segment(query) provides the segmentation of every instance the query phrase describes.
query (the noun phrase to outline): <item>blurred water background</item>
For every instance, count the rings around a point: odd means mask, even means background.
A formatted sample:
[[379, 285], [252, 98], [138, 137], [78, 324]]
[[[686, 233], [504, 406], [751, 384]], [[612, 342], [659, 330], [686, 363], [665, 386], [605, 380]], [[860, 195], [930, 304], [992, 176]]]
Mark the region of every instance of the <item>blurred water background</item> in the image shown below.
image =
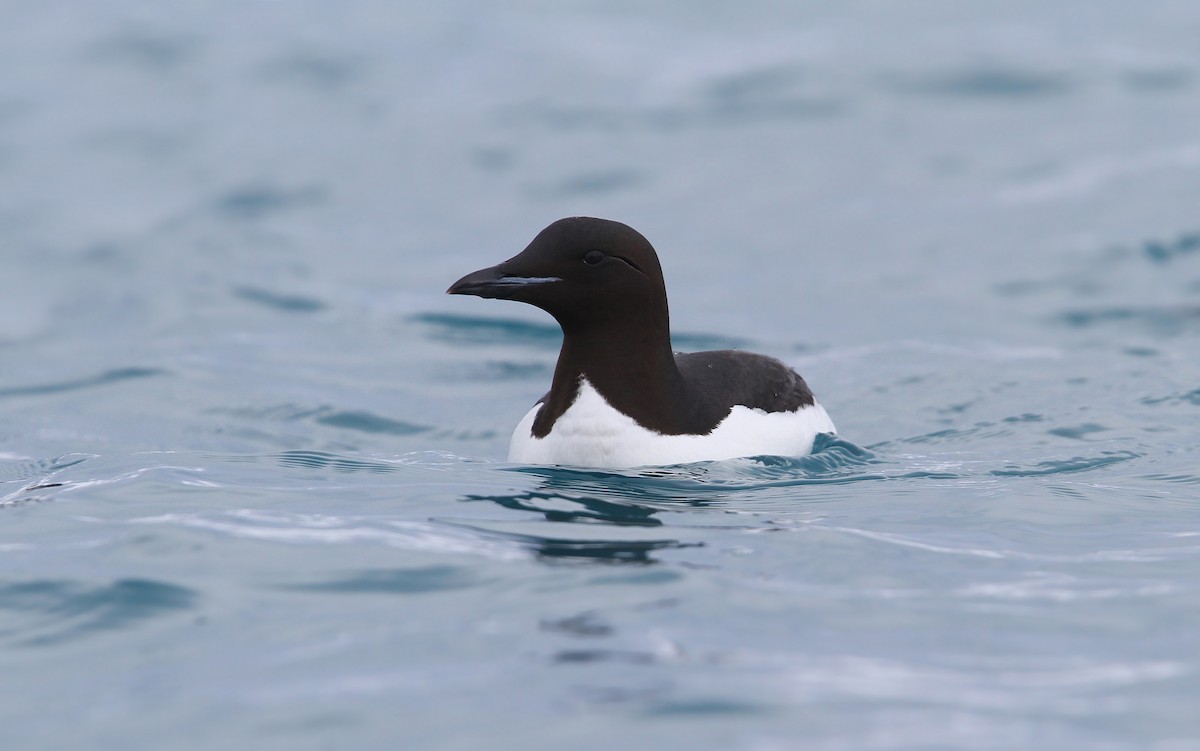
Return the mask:
[[[1200, 4], [1175, 0], [1141, 2], [554, 2], [19, 2], [0, 2], [0, 746], [6, 749], [611, 749], [1198, 749], [1200, 736]], [[843, 432], [811, 458], [746, 460], [650, 471], [588, 472], [505, 465], [508, 432], [549, 383], [560, 335], [549, 318], [521, 305], [443, 296], [458, 275], [516, 254], [549, 221], [578, 213], [622, 220], [646, 233], [664, 260], [678, 348], [742, 347], [781, 356], [804, 374]]]

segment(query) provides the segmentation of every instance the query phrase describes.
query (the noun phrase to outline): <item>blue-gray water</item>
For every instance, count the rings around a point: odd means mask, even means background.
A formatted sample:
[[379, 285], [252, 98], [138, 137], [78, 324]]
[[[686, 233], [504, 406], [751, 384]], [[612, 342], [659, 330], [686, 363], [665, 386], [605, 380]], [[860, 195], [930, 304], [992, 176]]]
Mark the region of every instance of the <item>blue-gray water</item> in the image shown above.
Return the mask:
[[[0, 52], [0, 747], [7, 749], [1140, 749], [1200, 748], [1200, 4], [1179, 1], [1109, 4], [1066, 2], [640, 3], [118, 2], [4, 2]], [[584, 472], [505, 465], [508, 432], [550, 381], [559, 333], [536, 309], [441, 294], [458, 275], [517, 253], [545, 223], [572, 213], [615, 217], [644, 231], [663, 256], [679, 348], [742, 347], [781, 356], [802, 371], [844, 434], [809, 459], [741, 461], [639, 472]]]

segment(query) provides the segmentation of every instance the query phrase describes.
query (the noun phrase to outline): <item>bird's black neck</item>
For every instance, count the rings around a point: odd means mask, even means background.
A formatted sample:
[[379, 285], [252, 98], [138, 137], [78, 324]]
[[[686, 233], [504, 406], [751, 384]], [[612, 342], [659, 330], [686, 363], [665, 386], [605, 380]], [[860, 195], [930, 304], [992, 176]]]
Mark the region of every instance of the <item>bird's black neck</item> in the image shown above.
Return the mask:
[[681, 417], [687, 408], [686, 388], [671, 347], [667, 317], [664, 309], [663, 314], [637, 321], [628, 320], [579, 328], [564, 326], [564, 337], [551, 388], [533, 426], [533, 436], [542, 437], [548, 435], [555, 421], [575, 402], [583, 378], [613, 407], [645, 427], [662, 432]]

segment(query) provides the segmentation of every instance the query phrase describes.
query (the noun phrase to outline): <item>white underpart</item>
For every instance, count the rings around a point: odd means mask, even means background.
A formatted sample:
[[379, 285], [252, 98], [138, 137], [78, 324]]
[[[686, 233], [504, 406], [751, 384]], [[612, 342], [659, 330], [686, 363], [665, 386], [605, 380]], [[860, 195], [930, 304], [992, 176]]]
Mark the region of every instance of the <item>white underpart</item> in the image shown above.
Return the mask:
[[823, 407], [815, 403], [792, 412], [771, 412], [735, 405], [728, 416], [707, 435], [665, 435], [644, 428], [631, 418], [612, 407], [586, 379], [582, 379], [577, 397], [545, 438], [534, 437], [530, 431], [541, 404], [533, 407], [518, 424], [510, 443], [509, 462], [530, 464], [551, 464], [611, 468], [674, 464], [764, 455], [799, 456], [811, 453], [815, 437], [821, 433], [835, 433], [836, 429]]

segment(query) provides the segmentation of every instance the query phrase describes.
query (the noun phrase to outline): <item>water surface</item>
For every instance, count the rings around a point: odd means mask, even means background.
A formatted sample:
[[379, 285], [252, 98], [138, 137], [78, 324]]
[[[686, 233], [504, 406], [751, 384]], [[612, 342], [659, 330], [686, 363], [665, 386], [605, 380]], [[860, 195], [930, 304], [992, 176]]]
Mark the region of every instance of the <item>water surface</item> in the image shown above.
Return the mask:
[[[917, 749], [950, 748], [1192, 749], [1200, 743], [1200, 264], [1199, 9], [1168, 0], [1103, 10], [1085, 2], [774, 4], [544, 4], [422, 6], [353, 2], [14, 5], [0, 36], [0, 560], [0, 740], [5, 748], [526, 748]], [[773, 353], [800, 369], [843, 432], [814, 455], [611, 472], [506, 465], [508, 432], [549, 383], [560, 338], [552, 320], [522, 305], [442, 296], [454, 278], [517, 253], [545, 223], [573, 213], [613, 217], [642, 229], [662, 254], [679, 349], [735, 347]]]

